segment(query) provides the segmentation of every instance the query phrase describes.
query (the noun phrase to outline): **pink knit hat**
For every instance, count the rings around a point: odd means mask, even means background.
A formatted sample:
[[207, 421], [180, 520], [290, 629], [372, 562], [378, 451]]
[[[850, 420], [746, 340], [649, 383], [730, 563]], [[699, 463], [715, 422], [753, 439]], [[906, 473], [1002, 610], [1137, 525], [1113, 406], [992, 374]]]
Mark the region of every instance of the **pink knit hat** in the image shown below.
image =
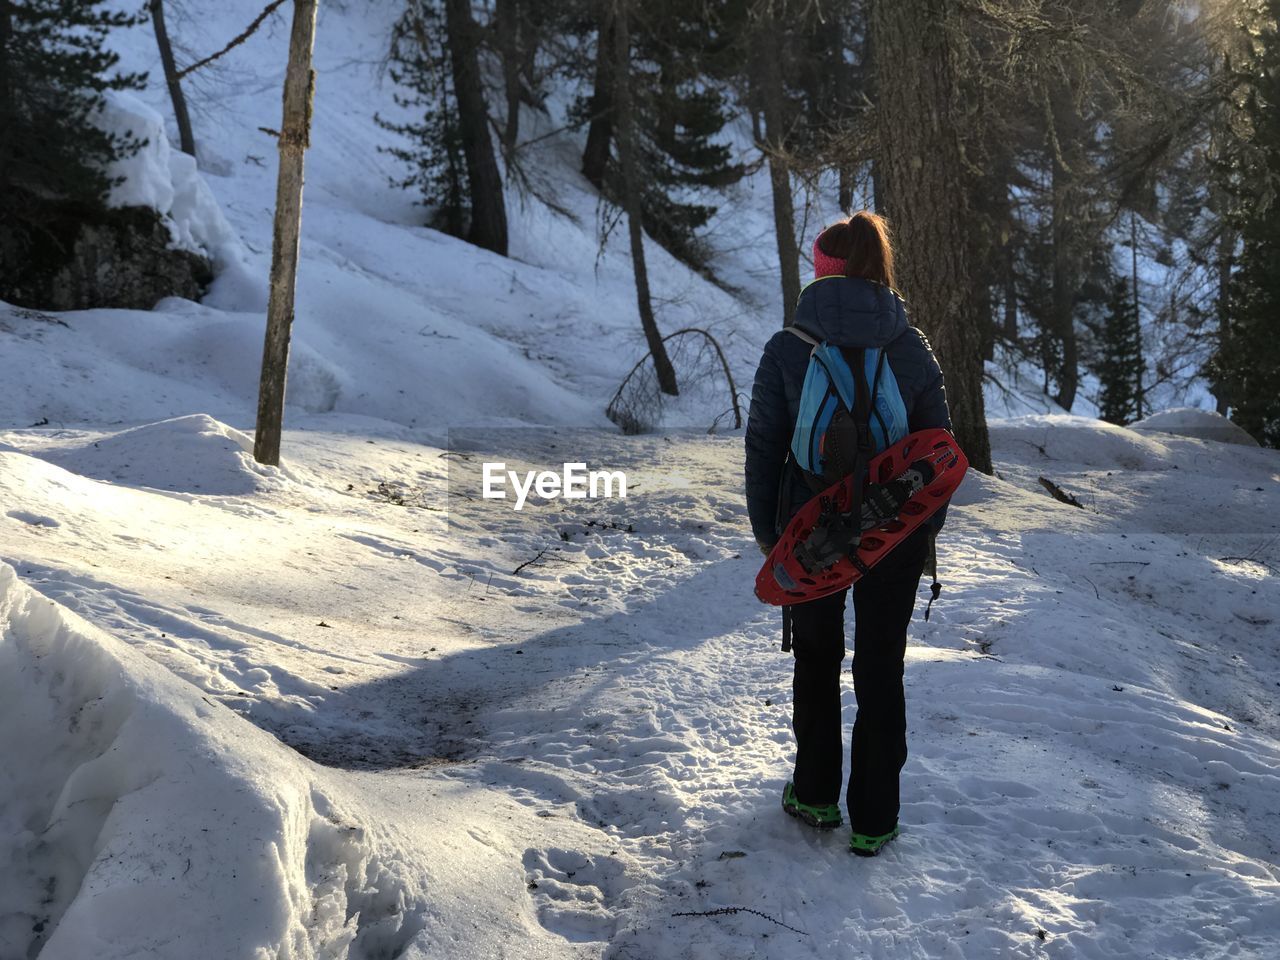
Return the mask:
[[815, 274], [815, 279], [831, 276], [844, 276], [846, 264], [845, 260], [827, 255], [820, 249], [818, 240], [816, 237], [813, 246], [813, 259]]

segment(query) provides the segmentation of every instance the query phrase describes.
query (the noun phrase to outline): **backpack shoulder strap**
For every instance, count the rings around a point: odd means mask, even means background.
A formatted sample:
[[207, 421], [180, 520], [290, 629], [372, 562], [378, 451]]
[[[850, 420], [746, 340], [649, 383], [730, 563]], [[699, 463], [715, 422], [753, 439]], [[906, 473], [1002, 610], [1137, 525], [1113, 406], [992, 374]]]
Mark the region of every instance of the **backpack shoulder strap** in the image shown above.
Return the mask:
[[792, 324], [785, 327], [785, 330], [793, 334], [812, 347], [815, 348], [820, 345], [820, 341], [807, 331], [796, 325]]
[[[868, 459], [871, 450], [870, 431], [870, 420], [872, 415], [875, 386], [869, 384], [866, 374], [866, 348], [842, 348], [841, 352], [852, 374], [855, 388], [855, 408], [849, 411], [854, 417], [858, 433], [859, 447], [868, 453]], [[877, 368], [877, 382], [879, 372]]]

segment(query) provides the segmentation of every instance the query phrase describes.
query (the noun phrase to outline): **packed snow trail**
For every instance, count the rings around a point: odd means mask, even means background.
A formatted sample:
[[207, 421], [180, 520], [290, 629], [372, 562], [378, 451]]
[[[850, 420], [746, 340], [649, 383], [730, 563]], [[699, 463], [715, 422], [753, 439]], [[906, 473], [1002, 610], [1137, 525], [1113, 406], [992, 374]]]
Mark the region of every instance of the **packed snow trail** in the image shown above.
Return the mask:
[[[542, 956], [1171, 957], [1268, 957], [1280, 950], [1280, 825], [1273, 800], [1280, 783], [1273, 519], [1280, 507], [1276, 454], [1172, 437], [1153, 438], [1075, 418], [1031, 418], [995, 426], [999, 478], [974, 477], [962, 488], [942, 542], [943, 595], [929, 623], [913, 623], [907, 673], [911, 756], [903, 775], [903, 835], [871, 862], [849, 857], [842, 833], [814, 834], [781, 813], [778, 796], [789, 769], [789, 660], [777, 651], [777, 615], [749, 596], [759, 559], [749, 541], [740, 491], [741, 441], [686, 433], [631, 439], [594, 431], [476, 433], [465, 456], [532, 463], [549, 442], [590, 448], [601, 463], [629, 471], [636, 490], [625, 500], [533, 505], [525, 511], [444, 492], [463, 454], [382, 437], [290, 433], [287, 472], [241, 462], [238, 436], [214, 421], [176, 422], [111, 435], [17, 431], [0, 437], [0, 494], [23, 507], [3, 519], [2, 555], [28, 583], [189, 682], [190, 699], [229, 706], [219, 724], [254, 723], [323, 766], [282, 750], [269, 768], [339, 801], [385, 878], [346, 881], [348, 903], [371, 903], [393, 882], [399, 955]], [[384, 956], [351, 918], [328, 929], [338, 952], [311, 952], [302, 920], [296, 955]], [[255, 853], [262, 830], [227, 830], [199, 852], [217, 866]], [[192, 445], [181, 464], [130, 456], [167, 432]], [[1085, 510], [1057, 504], [1036, 483], [1042, 473], [1081, 496]], [[190, 916], [145, 932], [182, 953]], [[62, 935], [102, 936], [73, 899]], [[212, 493], [193, 489], [201, 461], [226, 472]], [[262, 924], [257, 941], [284, 943], [279, 929]]]

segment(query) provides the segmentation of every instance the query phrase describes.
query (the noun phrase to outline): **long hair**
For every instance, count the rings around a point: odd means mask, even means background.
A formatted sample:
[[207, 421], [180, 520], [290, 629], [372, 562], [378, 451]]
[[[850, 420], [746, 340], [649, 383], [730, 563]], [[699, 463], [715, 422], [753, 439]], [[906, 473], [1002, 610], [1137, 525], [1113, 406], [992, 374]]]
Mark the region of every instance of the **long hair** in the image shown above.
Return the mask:
[[826, 228], [818, 237], [817, 245], [826, 256], [845, 260], [844, 274], [848, 277], [856, 277], [876, 282], [895, 290], [894, 254], [890, 229], [886, 219], [872, 212], [863, 210]]

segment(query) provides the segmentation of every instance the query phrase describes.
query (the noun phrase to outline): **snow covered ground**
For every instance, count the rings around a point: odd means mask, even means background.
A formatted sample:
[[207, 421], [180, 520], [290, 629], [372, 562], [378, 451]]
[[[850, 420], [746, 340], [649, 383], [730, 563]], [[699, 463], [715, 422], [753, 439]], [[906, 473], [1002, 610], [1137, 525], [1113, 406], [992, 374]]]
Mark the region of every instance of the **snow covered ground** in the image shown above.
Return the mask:
[[[5, 786], [0, 803], [10, 872], [1, 906], [4, 956], [48, 938], [42, 957], [181, 955], [215, 935], [221, 956], [905, 956], [1268, 957], [1280, 948], [1280, 852], [1275, 550], [1280, 492], [1275, 453], [1173, 437], [1155, 439], [1081, 419], [1036, 416], [995, 425], [999, 477], [966, 480], [942, 547], [943, 600], [913, 630], [907, 670], [912, 754], [904, 775], [904, 835], [873, 862], [849, 857], [842, 834], [814, 835], [780, 813], [777, 797], [788, 772], [788, 659], [776, 651], [777, 617], [749, 595], [755, 566], [740, 495], [741, 440], [684, 432], [641, 438], [565, 430], [557, 437], [631, 473], [629, 499], [526, 507], [444, 496], [448, 461], [436, 447], [372, 435], [288, 433], [288, 470], [254, 468], [237, 433], [203, 416], [113, 433], [16, 430], [0, 435], [3, 527]], [[1082, 510], [1054, 502], [1037, 485], [1044, 474], [1081, 499]], [[522, 455], [509, 431], [498, 432], [507, 457]]]
[[[223, 273], [205, 302], [165, 301], [153, 311], [0, 311], [0, 737], [0, 957], [435, 958], [1039, 957], [1272, 958], [1280, 955], [1280, 586], [1280, 456], [1277, 452], [1117, 428], [1053, 410], [1013, 368], [989, 394], [997, 475], [966, 480], [940, 545], [943, 599], [912, 627], [907, 673], [911, 755], [903, 776], [903, 835], [872, 861], [849, 856], [843, 832], [816, 835], [785, 816], [777, 803], [790, 766], [789, 659], [777, 651], [778, 617], [750, 595], [757, 563], [742, 500], [741, 433], [704, 430], [728, 403], [715, 383], [672, 412], [669, 430], [623, 438], [601, 413], [617, 383], [643, 352], [624, 247], [597, 248], [594, 198], [573, 171], [572, 145], [552, 137], [535, 169], [577, 221], [512, 198], [513, 259], [496, 258], [416, 225], [410, 196], [390, 188], [372, 120], [386, 11], [357, 1], [322, 10], [315, 148], [311, 151], [284, 466], [261, 468], [249, 456], [274, 174], [262, 126], [276, 125], [283, 20], [235, 51], [196, 93], [206, 192], [182, 164], [150, 156], [151, 195], [167, 197], [190, 242], [216, 244]], [[718, 334], [744, 392], [777, 312], [763, 183], [743, 184], [712, 234], [726, 292], [653, 250], [651, 268], [665, 330], [693, 322]], [[523, 511], [475, 496], [481, 462], [548, 467], [564, 459], [628, 472], [627, 500], [533, 501]], [[237, 0], [175, 31], [202, 51], [252, 18], [257, 5]], [[130, 66], [154, 59], [145, 31], [122, 45]], [[1050, 498], [1041, 476], [1080, 501], [1076, 508]], [[164, 112], [158, 84], [141, 99]]]

